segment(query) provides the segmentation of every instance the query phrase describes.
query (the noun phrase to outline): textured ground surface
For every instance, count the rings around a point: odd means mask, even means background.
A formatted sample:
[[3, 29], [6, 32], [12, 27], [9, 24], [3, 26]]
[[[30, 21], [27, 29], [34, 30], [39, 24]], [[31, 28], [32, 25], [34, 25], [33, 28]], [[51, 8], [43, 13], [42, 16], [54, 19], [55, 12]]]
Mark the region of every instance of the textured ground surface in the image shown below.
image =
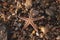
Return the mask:
[[60, 40], [60, 0], [0, 0], [0, 40]]

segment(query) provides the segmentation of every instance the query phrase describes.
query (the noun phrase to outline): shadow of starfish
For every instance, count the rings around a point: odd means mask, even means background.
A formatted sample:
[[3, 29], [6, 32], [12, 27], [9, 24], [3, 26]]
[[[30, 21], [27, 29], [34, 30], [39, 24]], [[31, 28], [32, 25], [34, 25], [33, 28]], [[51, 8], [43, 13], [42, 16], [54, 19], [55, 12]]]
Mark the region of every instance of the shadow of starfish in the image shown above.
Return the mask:
[[29, 18], [24, 17], [20, 17], [20, 19], [25, 21], [25, 23], [23, 29], [26, 29], [27, 28], [29, 24], [34, 28], [34, 30], [38, 32], [38, 29], [36, 23], [35, 25], [33, 21], [36, 21], [41, 19], [45, 17], [44, 16], [36, 18], [34, 18], [32, 17], [33, 13], [32, 12], [31, 13], [32, 9], [29, 14], [28, 12]]

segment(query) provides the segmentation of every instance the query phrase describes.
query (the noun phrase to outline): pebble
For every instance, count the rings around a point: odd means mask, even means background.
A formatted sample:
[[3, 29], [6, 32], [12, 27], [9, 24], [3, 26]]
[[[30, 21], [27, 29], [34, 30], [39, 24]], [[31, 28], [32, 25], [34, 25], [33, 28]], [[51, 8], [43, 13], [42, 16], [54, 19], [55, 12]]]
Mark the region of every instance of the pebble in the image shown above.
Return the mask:
[[36, 32], [36, 35], [39, 36], [39, 34], [40, 33]]
[[33, 17], [38, 15], [39, 13], [39, 11], [32, 9], [30, 10], [30, 14], [31, 12]]
[[60, 36], [56, 36], [58, 37], [55, 39], [60, 40]]
[[54, 12], [53, 11], [49, 9], [45, 9], [46, 14], [50, 16], [53, 16], [54, 14]]
[[16, 27], [15, 30], [18, 30], [18, 27]]
[[18, 27], [21, 27], [22, 24], [20, 23], [19, 22]]

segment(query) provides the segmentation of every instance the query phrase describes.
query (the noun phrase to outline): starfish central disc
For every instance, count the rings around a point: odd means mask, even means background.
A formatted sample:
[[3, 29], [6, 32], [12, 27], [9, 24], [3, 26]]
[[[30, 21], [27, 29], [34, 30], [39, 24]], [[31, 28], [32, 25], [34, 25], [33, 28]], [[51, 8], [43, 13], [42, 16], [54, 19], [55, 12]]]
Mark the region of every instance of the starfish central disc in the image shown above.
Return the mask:
[[27, 18], [26, 21], [32, 22], [33, 20], [29, 18]]
[[32, 17], [32, 14], [34, 14], [30, 12], [29, 14], [28, 12], [29, 18], [23, 17], [21, 17], [19, 18], [25, 21], [25, 23], [22, 29], [26, 29], [30, 24], [36, 32], [38, 32], [38, 28], [36, 24], [33, 22], [39, 20], [45, 17], [43, 16], [35, 18]]

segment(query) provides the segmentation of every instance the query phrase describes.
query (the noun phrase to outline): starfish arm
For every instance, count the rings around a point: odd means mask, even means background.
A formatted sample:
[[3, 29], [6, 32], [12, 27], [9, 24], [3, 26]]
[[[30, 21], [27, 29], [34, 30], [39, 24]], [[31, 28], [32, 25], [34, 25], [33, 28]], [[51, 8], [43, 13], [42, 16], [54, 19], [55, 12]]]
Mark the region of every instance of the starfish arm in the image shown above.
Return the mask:
[[45, 17], [43, 15], [42, 17], [34, 18], [33, 17], [33, 21], [36, 21], [41, 19]]
[[38, 32], [38, 30], [37, 25], [32, 22], [31, 24], [35, 31]]
[[29, 13], [29, 18], [32, 18], [32, 13]]
[[30, 13], [27, 14], [29, 14], [29, 18], [32, 18], [33, 12], [33, 8], [32, 10], [31, 8]]
[[26, 29], [28, 27], [29, 23], [27, 22], [25, 22], [23, 29]]
[[26, 21], [26, 18], [24, 17], [19, 17], [20, 19]]

